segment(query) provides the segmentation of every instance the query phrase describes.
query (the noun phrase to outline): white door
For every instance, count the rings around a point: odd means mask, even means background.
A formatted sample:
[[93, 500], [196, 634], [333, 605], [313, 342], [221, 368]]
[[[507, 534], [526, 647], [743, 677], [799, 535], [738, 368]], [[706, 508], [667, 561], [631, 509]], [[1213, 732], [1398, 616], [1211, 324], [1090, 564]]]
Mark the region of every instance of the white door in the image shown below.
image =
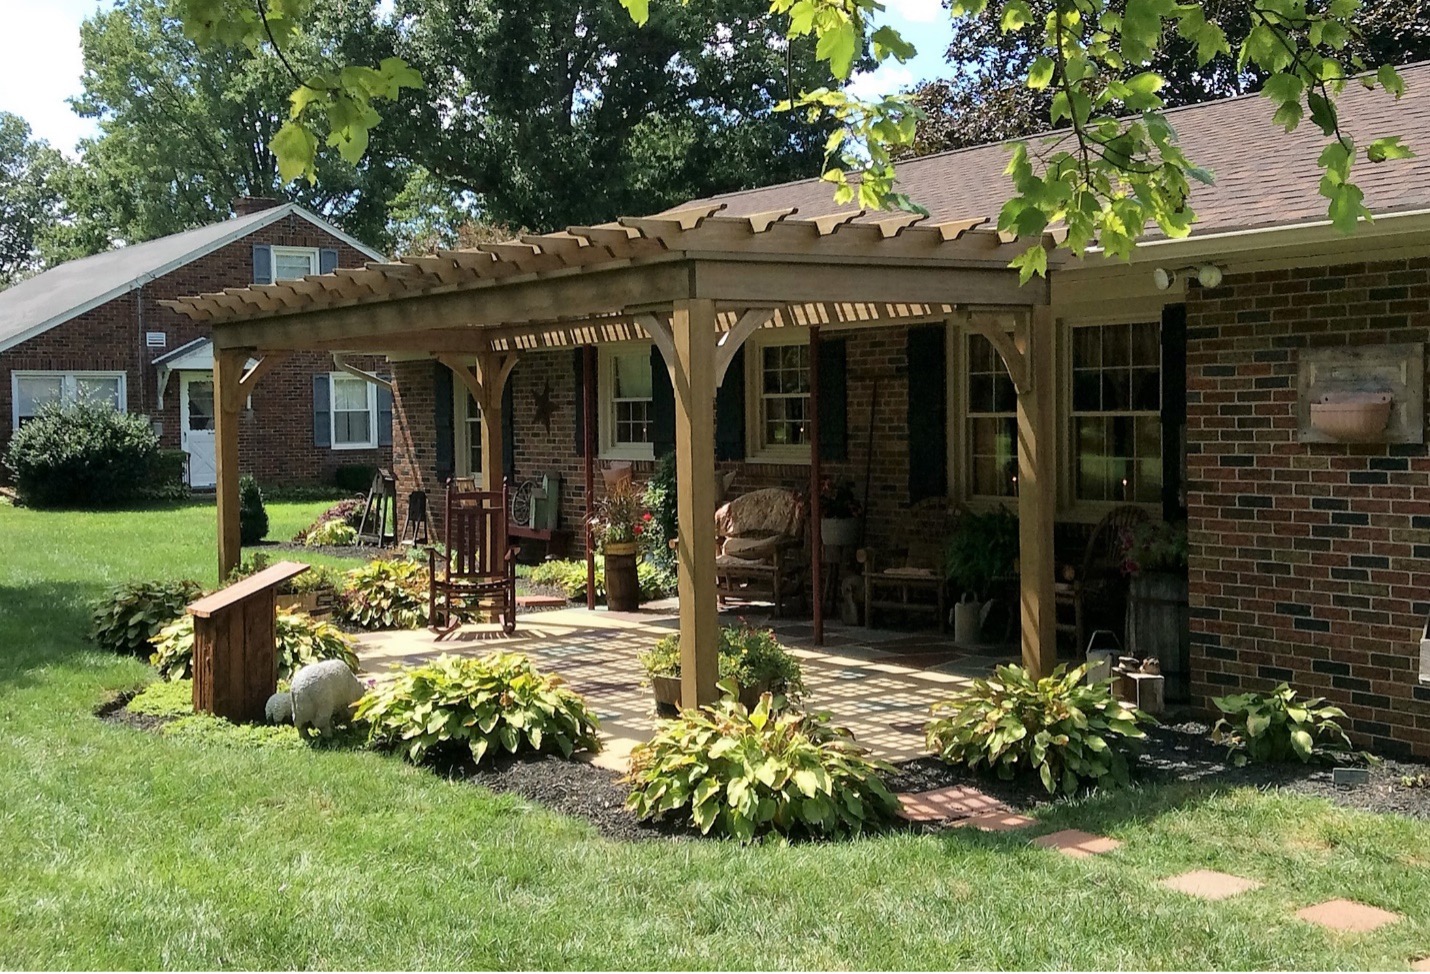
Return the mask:
[[188, 484], [194, 488], [210, 488], [216, 485], [215, 407], [212, 373], [193, 373], [184, 375], [181, 386], [181, 447], [188, 455]]

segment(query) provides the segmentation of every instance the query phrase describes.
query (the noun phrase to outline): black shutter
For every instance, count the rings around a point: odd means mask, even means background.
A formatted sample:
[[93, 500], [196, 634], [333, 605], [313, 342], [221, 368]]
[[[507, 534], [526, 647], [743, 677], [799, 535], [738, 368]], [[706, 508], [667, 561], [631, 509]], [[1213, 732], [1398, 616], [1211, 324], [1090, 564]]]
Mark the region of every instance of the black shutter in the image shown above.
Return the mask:
[[313, 375], [313, 431], [314, 445], [318, 447], [331, 447], [330, 396], [330, 379], [327, 372]]
[[584, 359], [586, 347], [578, 347], [573, 350], [574, 398], [574, 414], [575, 422], [574, 451], [576, 456], [585, 457], [585, 404]]
[[515, 462], [514, 384], [509, 378], [504, 388], [502, 408], [502, 433], [504, 466], [503, 473], [506, 479], [514, 484], [516, 467]]
[[822, 460], [842, 461], [847, 459], [847, 422], [846, 339], [825, 340], [821, 338], [816, 366], [819, 371], [820, 399], [818, 404], [820, 433], [819, 442], [820, 456]]
[[652, 379], [651, 434], [655, 458], [659, 458], [675, 451], [675, 409], [674, 392], [669, 369], [659, 349], [653, 345], [650, 350]]
[[1183, 478], [1186, 449], [1185, 439], [1187, 414], [1186, 402], [1187, 313], [1185, 304], [1164, 306], [1162, 314], [1161, 342], [1162, 354], [1162, 401], [1161, 406], [1163, 493], [1163, 517], [1170, 522], [1187, 518]]
[[744, 459], [746, 426], [745, 405], [746, 380], [744, 362], [745, 349], [742, 345], [734, 354], [717, 393], [716, 403], [715, 455], [717, 460], [737, 461]]
[[378, 404], [378, 446], [391, 446], [393, 442], [392, 428], [393, 422], [393, 397], [391, 389], [383, 386], [378, 386], [377, 394]]
[[908, 390], [906, 427], [908, 436], [909, 472], [909, 503], [915, 503], [926, 498], [947, 496], [947, 437], [945, 325], [911, 327], [907, 334]]
[[454, 376], [447, 366], [439, 362], [434, 362], [433, 384], [435, 443], [435, 472], [438, 483], [443, 483], [453, 476], [455, 469], [454, 403]]
[[331, 273], [337, 269], [339, 260], [339, 254], [338, 250], [330, 248], [324, 248], [319, 250], [319, 273], [324, 274]]
[[270, 245], [264, 244], [254, 244], [252, 248], [253, 268], [253, 284], [269, 284], [273, 283], [272, 249]]

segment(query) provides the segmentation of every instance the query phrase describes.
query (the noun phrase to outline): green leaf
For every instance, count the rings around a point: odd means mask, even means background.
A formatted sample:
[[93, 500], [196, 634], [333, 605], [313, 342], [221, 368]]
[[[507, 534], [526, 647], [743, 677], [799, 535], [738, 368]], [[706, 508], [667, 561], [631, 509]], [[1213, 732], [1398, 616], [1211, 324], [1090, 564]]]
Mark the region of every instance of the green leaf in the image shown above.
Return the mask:
[[621, 4], [626, 10], [633, 21], [640, 26], [646, 24], [649, 18], [649, 0], [620, 0]]
[[1367, 148], [1366, 153], [1368, 160], [1374, 163], [1381, 163], [1389, 160], [1411, 158], [1415, 157], [1414, 150], [1403, 144], [1400, 136], [1375, 139]]
[[269, 144], [277, 162], [280, 178], [285, 184], [306, 176], [311, 183], [316, 181], [315, 166], [317, 147], [317, 139], [309, 129], [290, 119], [281, 127]]

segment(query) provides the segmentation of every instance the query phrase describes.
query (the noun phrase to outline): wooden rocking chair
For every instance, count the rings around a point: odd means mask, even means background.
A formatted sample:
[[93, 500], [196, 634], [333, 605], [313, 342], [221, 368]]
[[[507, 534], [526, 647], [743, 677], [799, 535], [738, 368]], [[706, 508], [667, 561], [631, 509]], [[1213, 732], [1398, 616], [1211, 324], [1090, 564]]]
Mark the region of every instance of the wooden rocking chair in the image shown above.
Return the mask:
[[514, 633], [516, 622], [515, 568], [519, 547], [508, 544], [507, 531], [508, 490], [504, 483], [501, 491], [463, 491], [453, 485], [447, 490], [444, 525], [444, 549], [440, 556], [436, 549], [429, 549], [429, 624], [441, 640], [460, 627], [462, 615], [479, 611], [500, 617], [504, 634]]

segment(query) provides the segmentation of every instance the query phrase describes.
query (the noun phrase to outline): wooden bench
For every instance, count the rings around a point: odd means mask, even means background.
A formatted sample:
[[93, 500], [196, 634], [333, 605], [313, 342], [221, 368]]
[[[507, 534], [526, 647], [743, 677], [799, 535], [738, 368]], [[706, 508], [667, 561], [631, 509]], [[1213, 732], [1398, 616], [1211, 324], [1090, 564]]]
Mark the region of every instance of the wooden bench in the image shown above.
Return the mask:
[[191, 603], [186, 610], [194, 617], [193, 682], [193, 705], [196, 713], [208, 713], [235, 721], [262, 721], [267, 700], [277, 690], [276, 615], [276, 589], [286, 581], [308, 570], [308, 565], [292, 562], [282, 562]]
[[552, 529], [535, 529], [523, 525], [509, 524], [507, 532], [508, 538], [540, 541], [545, 543], [545, 555], [554, 558], [564, 558], [568, 556], [571, 537], [571, 531]]

